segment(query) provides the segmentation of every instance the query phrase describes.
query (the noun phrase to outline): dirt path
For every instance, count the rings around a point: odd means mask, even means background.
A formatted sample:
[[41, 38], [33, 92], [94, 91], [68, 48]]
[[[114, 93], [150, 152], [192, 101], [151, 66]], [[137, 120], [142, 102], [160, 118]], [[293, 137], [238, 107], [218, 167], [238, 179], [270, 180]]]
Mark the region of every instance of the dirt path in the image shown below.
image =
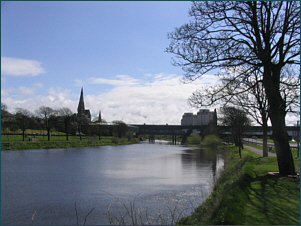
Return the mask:
[[[250, 146], [244, 145], [244, 149], [245, 148], [255, 153], [260, 155], [261, 157], [263, 155], [263, 151], [261, 150]], [[271, 156], [276, 157], [276, 153], [268, 152], [268, 156]]]

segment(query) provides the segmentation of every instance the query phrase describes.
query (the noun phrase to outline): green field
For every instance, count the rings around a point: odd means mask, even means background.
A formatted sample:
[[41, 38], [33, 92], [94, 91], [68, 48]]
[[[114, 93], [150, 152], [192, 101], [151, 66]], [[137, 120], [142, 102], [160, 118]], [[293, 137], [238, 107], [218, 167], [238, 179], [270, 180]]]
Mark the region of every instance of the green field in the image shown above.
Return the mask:
[[[82, 136], [82, 139], [80, 141], [80, 136], [69, 136], [69, 140], [67, 141], [65, 136], [51, 136], [49, 142], [47, 135], [43, 135], [27, 136], [23, 143], [23, 135], [1, 135], [1, 150], [13, 150], [36, 149], [42, 149], [57, 148], [80, 147], [99, 146], [114, 145], [131, 144], [140, 142], [135, 138], [128, 139], [124, 138], [110, 137], [109, 136], [103, 137], [99, 140], [99, 136]], [[33, 142], [33, 138], [39, 139], [34, 141], [36, 142]]]

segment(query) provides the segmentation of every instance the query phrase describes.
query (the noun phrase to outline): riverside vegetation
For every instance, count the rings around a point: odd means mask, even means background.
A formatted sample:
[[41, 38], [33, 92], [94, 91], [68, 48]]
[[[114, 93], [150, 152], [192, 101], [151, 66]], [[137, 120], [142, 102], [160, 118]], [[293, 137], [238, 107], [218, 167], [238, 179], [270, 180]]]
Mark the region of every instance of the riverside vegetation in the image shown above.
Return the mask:
[[131, 137], [125, 138], [120, 138], [112, 136], [101, 137], [100, 141], [99, 138], [94, 136], [82, 136], [81, 140], [79, 136], [69, 136], [69, 140], [67, 142], [65, 136], [52, 136], [50, 141], [47, 140], [47, 136], [40, 135], [34, 137], [37, 138], [36, 142], [33, 142], [32, 137], [27, 137], [26, 141], [22, 141], [22, 135], [1, 135], [1, 150], [15, 150], [38, 149], [43, 149], [60, 148], [83, 147], [103, 146], [112, 145], [121, 145], [139, 143], [139, 139]]
[[222, 140], [218, 137], [215, 135], [209, 135], [202, 139], [200, 135], [196, 133], [192, 133], [187, 139], [187, 143], [191, 145], [199, 145], [207, 147], [212, 149], [216, 149], [220, 146], [222, 145]]
[[[240, 158], [236, 147], [232, 146], [227, 149], [228, 156], [225, 162], [225, 169], [216, 183], [210, 196], [203, 202], [201, 206], [197, 207], [191, 216], [181, 219], [177, 224], [188, 225], [218, 225], [222, 224], [239, 225], [269, 225], [273, 224], [284, 225], [300, 225], [300, 181], [296, 178], [271, 174], [268, 172], [278, 172], [277, 157], [262, 157], [252, 152], [245, 149], [242, 150], [242, 158]], [[294, 159], [297, 171], [300, 172], [300, 157]], [[297, 155], [297, 151], [293, 151], [293, 156]]]

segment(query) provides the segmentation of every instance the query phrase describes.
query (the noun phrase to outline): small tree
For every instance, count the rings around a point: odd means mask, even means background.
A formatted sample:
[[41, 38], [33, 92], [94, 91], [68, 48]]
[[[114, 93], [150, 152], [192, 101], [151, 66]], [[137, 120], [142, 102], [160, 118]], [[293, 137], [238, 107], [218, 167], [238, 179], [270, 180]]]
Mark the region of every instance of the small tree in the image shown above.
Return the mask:
[[7, 108], [8, 108], [6, 104], [5, 103], [1, 103], [1, 116], [3, 112], [7, 112]]
[[29, 111], [25, 109], [21, 108], [17, 108], [16, 111], [15, 115], [16, 117], [18, 127], [22, 130], [23, 138], [23, 143], [25, 140], [25, 133], [26, 129], [28, 129], [33, 120], [32, 119], [33, 114]]
[[221, 120], [223, 125], [229, 127], [233, 139], [235, 143], [235, 145], [239, 147], [239, 153], [241, 159], [241, 149], [243, 148], [243, 144], [242, 140], [243, 138], [243, 134], [247, 131], [251, 124], [251, 122], [244, 111], [240, 109], [233, 107], [222, 107], [221, 110], [223, 116]]
[[201, 145], [209, 147], [213, 149], [215, 149], [220, 145], [222, 144], [222, 140], [218, 137], [215, 135], [208, 135], [208, 137], [207, 135], [201, 143]]
[[95, 117], [92, 121], [92, 123], [91, 124], [93, 129], [94, 129], [93, 131], [95, 132], [96, 125], [98, 127], [97, 132], [99, 136], [99, 141], [101, 138], [101, 134], [105, 132], [107, 129], [107, 122], [106, 120], [101, 118], [102, 117]]
[[202, 139], [200, 135], [196, 133], [191, 133], [191, 134], [187, 139], [188, 144], [197, 144], [199, 145], [201, 143]]
[[50, 141], [50, 130], [52, 127], [55, 121], [55, 119], [56, 111], [49, 107], [41, 106], [40, 108], [35, 111], [38, 117], [42, 119], [44, 122], [45, 127], [47, 131], [48, 141]]
[[114, 131], [117, 135], [120, 138], [124, 137], [126, 134], [128, 130], [128, 126], [122, 121], [119, 121], [117, 120], [112, 122], [114, 126]]
[[66, 136], [66, 140], [68, 141], [69, 139], [68, 135], [69, 131], [69, 128], [72, 121], [72, 117], [73, 113], [69, 108], [61, 108], [60, 110], [59, 108], [58, 114], [59, 112], [59, 116], [62, 120], [64, 124]]
[[12, 114], [10, 114], [7, 110], [7, 105], [5, 103], [1, 103], [1, 132], [7, 130], [8, 130], [9, 127], [11, 123], [10, 117], [11, 119]]

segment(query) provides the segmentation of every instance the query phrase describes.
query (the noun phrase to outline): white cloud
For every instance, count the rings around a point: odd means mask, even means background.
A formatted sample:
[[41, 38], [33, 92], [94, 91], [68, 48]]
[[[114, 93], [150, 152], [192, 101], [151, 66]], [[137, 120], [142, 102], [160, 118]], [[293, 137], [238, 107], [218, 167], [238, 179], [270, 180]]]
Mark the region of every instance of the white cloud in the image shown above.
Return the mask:
[[90, 78], [88, 81], [89, 84], [106, 84], [116, 86], [129, 86], [138, 85], [141, 81], [137, 79], [135, 79], [127, 75], [118, 75], [117, 74], [116, 79], [112, 79], [98, 78]]
[[44, 85], [41, 83], [35, 83], [34, 86], [34, 88], [39, 89], [41, 89]]
[[1, 73], [2, 75], [13, 76], [37, 76], [41, 74], [45, 73], [45, 71], [42, 67], [40, 62], [33, 60], [28, 60], [16, 58], [2, 57], [1, 58]]
[[23, 87], [19, 87], [18, 92], [20, 95], [34, 95], [35, 91], [30, 87], [26, 87], [22, 86]]
[[1, 87], [1, 97], [7, 97], [11, 95], [15, 92], [15, 88], [2, 89]]
[[37, 90], [42, 88], [43, 86], [43, 84], [41, 83], [34, 83], [36, 84], [32, 84], [34, 85], [30, 87], [25, 87], [23, 86], [19, 87], [16, 94], [18, 94], [24, 96], [24, 95], [31, 96], [35, 94]]
[[[182, 84], [180, 81], [181, 76], [159, 74], [153, 75], [147, 74], [148, 78], [152, 78], [154, 80], [146, 82], [134, 80], [130, 77], [126, 77], [127, 81], [135, 81], [136, 85], [130, 82], [116, 87], [107, 92], [97, 96], [91, 95], [85, 96], [85, 106], [91, 110], [92, 115], [96, 115], [100, 109], [101, 110], [103, 118], [109, 121], [118, 120], [122, 120], [128, 123], [164, 124], [179, 124], [182, 116], [184, 112], [189, 112], [194, 111], [187, 104], [187, 100], [191, 93], [201, 86], [202, 84], [201, 80], [190, 84]], [[106, 79], [107, 84], [118, 84], [115, 79], [110, 80]], [[213, 78], [212, 83], [216, 82]]]
[[[182, 116], [184, 112], [191, 112], [192, 110], [187, 104], [187, 99], [191, 94], [195, 90], [202, 84], [199, 81], [191, 84], [182, 84], [180, 81], [180, 76], [160, 74], [149, 76], [153, 81], [145, 81], [136, 79], [126, 75], [119, 75], [112, 79], [98, 80], [100, 84], [112, 84], [116, 86], [101, 94], [87, 94], [84, 89], [85, 105], [86, 109], [90, 109], [92, 116], [97, 116], [99, 111], [101, 110], [103, 118], [109, 121], [118, 120], [122, 120], [127, 123], [165, 124], [179, 124]], [[71, 90], [65, 90], [59, 87], [54, 88], [50, 88], [45, 96], [29, 96], [21, 100], [14, 96], [9, 95], [12, 91], [8, 92], [6, 96], [2, 96], [2, 101], [8, 105], [9, 109], [13, 110], [18, 107], [25, 108], [32, 111], [43, 105], [55, 108], [67, 107], [76, 112], [78, 103], [79, 93], [71, 94]], [[34, 84], [32, 88], [42, 86], [42, 84]], [[96, 88], [99, 85], [94, 83]], [[23, 92], [27, 91], [24, 87]]]
[[[217, 79], [209, 75], [204, 76], [204, 78], [189, 84], [184, 84], [180, 82], [181, 76], [160, 74], [152, 75], [148, 74], [148, 79], [153, 79], [146, 81], [135, 79], [129, 76], [117, 76], [112, 79], [108, 79], [102, 80], [107, 84], [114, 84], [115, 87], [98, 95], [87, 92], [84, 86], [84, 93], [85, 107], [90, 110], [93, 117], [98, 116], [98, 112], [101, 110], [103, 118], [110, 122], [114, 120], [122, 120], [127, 123], [148, 124], [179, 124], [183, 114], [186, 112], [191, 112], [196, 113], [197, 109], [192, 108], [186, 103], [189, 97], [195, 90], [207, 85], [213, 85], [217, 83]], [[30, 87], [19, 88], [18, 90], [12, 88], [1, 90], [2, 95], [1, 99], [3, 103], [7, 104], [9, 111], [13, 112], [18, 107], [24, 108], [33, 112], [39, 107], [43, 105], [57, 109], [63, 107], [70, 108], [73, 112], [77, 111], [80, 89], [73, 94], [70, 90], [59, 87], [53, 87], [48, 90], [47, 94], [40, 96], [33, 95], [20, 98], [21, 97], [14, 94], [23, 89], [24, 93], [30, 94], [29, 88], [34, 89], [42, 88], [43, 84], [37, 83]], [[294, 125], [299, 118], [297, 116], [289, 114], [287, 117], [287, 125]], [[93, 85], [90, 85], [88, 90], [92, 90]], [[93, 86], [98, 88], [98, 83]]]
[[36, 83], [29, 87], [22, 86], [17, 89], [13, 88], [1, 90], [1, 94], [4, 96], [7, 96], [14, 95], [16, 98], [18, 95], [22, 97], [27, 96], [33, 96], [36, 92], [37, 90], [42, 88], [43, 86], [43, 84], [41, 83]]
[[295, 115], [297, 114], [288, 113], [286, 116], [286, 125], [289, 126], [293, 126], [297, 124], [297, 121], [300, 121], [300, 116]]
[[[72, 101], [70, 97], [71, 97], [70, 90], [64, 90], [58, 87], [56, 88], [50, 88], [45, 96], [39, 95], [34, 96], [34, 95], [29, 96], [25, 98], [19, 98], [21, 97], [16, 95], [2, 96], [0, 100], [8, 106], [8, 111], [13, 112], [17, 108], [23, 108], [33, 112], [41, 106], [45, 106], [50, 107], [54, 109], [58, 109], [62, 107], [66, 107], [72, 109], [70, 110], [75, 111], [77, 107], [78, 101]], [[40, 84], [35, 85], [38, 86], [42, 84]]]

